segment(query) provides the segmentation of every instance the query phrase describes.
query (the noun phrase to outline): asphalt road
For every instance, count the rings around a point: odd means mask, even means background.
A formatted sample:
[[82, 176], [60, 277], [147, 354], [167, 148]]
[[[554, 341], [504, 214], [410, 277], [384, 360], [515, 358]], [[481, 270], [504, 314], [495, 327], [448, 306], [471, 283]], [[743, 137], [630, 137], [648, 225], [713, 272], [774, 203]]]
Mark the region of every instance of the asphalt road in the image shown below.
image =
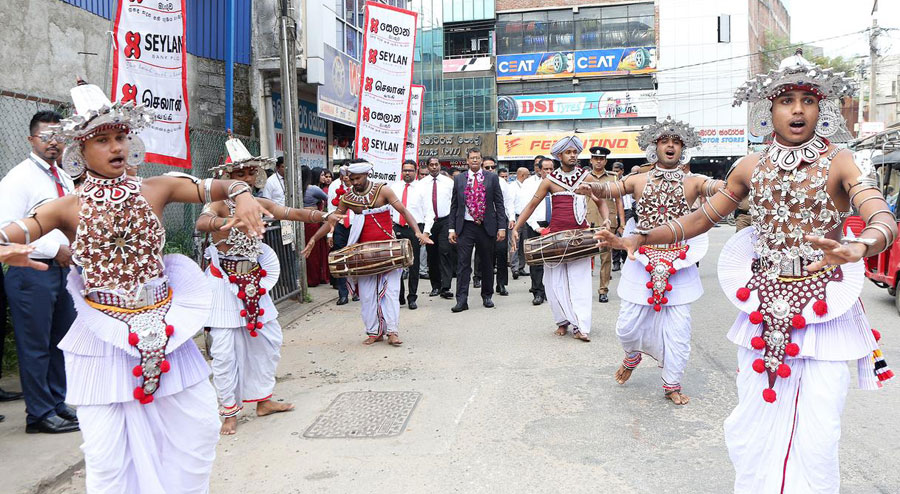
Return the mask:
[[[420, 295], [418, 311], [401, 310], [401, 349], [382, 344], [364, 348], [358, 303], [324, 306], [287, 328], [275, 397], [295, 403], [296, 411], [264, 418], [244, 416], [236, 436], [221, 439], [211, 484], [211, 493], [387, 493], [426, 492], [507, 493], [530, 492], [731, 493], [733, 472], [723, 440], [722, 423], [735, 404], [736, 347], [724, 337], [737, 311], [722, 295], [715, 277], [715, 261], [722, 245], [733, 230], [725, 226], [711, 231], [711, 250], [700, 266], [706, 294], [694, 305], [692, 351], [683, 385], [692, 401], [680, 408], [663, 399], [659, 370], [646, 358], [627, 384], [619, 387], [612, 377], [623, 355], [613, 331], [619, 303], [613, 288], [610, 304], [594, 303], [592, 342], [587, 344], [555, 336], [549, 306], [532, 307], [526, 277], [512, 283], [509, 297], [495, 297], [496, 309], [483, 309], [474, 296], [466, 313], [450, 314], [451, 301]], [[893, 381], [877, 393], [857, 390], [853, 376], [844, 415], [841, 449], [843, 492], [858, 494], [900, 492], [900, 429], [896, 425], [900, 386]], [[422, 395], [403, 433], [390, 438], [310, 439], [302, 434], [342, 391], [366, 391], [419, 391]], [[863, 297], [872, 325], [883, 332], [882, 346], [889, 364], [900, 365], [900, 320], [888, 293], [867, 282]], [[53, 492], [75, 494], [84, 488], [78, 473], [72, 481]], [[314, 288], [316, 298], [332, 296], [330, 287]]]

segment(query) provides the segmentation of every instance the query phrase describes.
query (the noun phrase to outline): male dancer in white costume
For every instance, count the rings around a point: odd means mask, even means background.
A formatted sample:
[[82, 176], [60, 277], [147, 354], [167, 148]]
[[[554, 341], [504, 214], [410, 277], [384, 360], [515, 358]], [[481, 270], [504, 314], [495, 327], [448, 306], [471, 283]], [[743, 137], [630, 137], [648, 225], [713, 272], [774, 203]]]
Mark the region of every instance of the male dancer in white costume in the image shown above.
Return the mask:
[[[568, 136], [557, 141], [551, 149], [551, 154], [559, 159], [560, 167], [554, 170], [540, 183], [534, 196], [524, 208], [512, 230], [512, 249], [518, 245], [518, 232], [537, 207], [549, 207], [550, 212], [548, 233], [588, 228], [586, 198], [574, 192], [582, 183], [592, 183], [597, 179], [588, 171], [577, 166], [578, 156], [583, 149], [583, 144], [577, 136]], [[591, 294], [591, 259], [589, 257], [567, 262], [544, 264], [543, 282], [557, 328], [556, 335], [565, 336], [570, 326], [576, 339], [586, 342], [590, 341], [592, 313]], [[609, 211], [606, 201], [595, 200], [602, 219], [602, 227], [609, 227]], [[544, 157], [540, 166], [550, 160]]]
[[201, 329], [209, 316], [210, 292], [202, 273], [191, 259], [177, 255], [162, 256], [166, 233], [160, 220], [166, 204], [174, 202], [208, 202], [229, 199], [235, 202], [235, 216], [225, 229], [240, 222], [253, 237], [265, 233], [261, 218], [266, 210], [252, 197], [249, 185], [238, 181], [202, 180], [178, 173], [144, 179], [126, 176], [126, 164], [140, 164], [144, 155], [144, 144], [132, 132], [152, 122], [153, 113], [133, 103], [111, 103], [96, 85], [80, 85], [71, 91], [77, 113], [50, 131], [68, 142], [62, 156], [62, 169], [74, 177], [85, 173], [84, 183], [76, 193], [38, 206], [30, 217], [1, 228], [0, 242], [27, 243], [56, 228], [72, 239], [73, 260], [82, 270], [69, 272], [68, 286], [79, 314], [59, 347], [64, 352], [68, 387], [66, 401], [76, 406], [83, 439], [88, 493], [206, 493], [219, 434], [215, 393], [208, 380], [209, 368], [191, 338]]
[[[718, 267], [720, 283], [729, 299], [741, 310], [727, 337], [738, 346], [738, 404], [725, 423], [725, 438], [736, 472], [735, 493], [837, 493], [840, 489], [839, 449], [840, 423], [849, 377], [846, 361], [856, 359], [860, 388], [875, 389], [892, 376], [877, 346], [878, 333], [871, 330], [858, 297], [865, 279], [862, 258], [875, 255], [892, 246], [897, 234], [896, 222], [877, 186], [873, 168], [856, 165], [851, 153], [829, 142], [848, 138], [838, 100], [856, 92], [853, 80], [811, 64], [798, 53], [782, 62], [780, 68], [758, 76], [737, 89], [735, 104], [750, 102], [750, 131], [759, 136], [774, 136], [769, 148], [741, 159], [728, 177], [727, 186], [695, 212], [645, 233], [622, 240], [602, 235], [607, 243], [627, 249], [631, 255], [640, 245], [679, 241], [702, 233], [735, 209], [743, 198], [749, 196], [752, 227], [735, 234], [722, 251]], [[867, 223], [859, 237], [842, 236], [841, 223], [853, 206]]]
[[[212, 309], [206, 326], [210, 328], [213, 380], [221, 405], [220, 414], [224, 419], [220, 432], [225, 435], [235, 434], [237, 426], [237, 418], [245, 403], [256, 403], [256, 415], [261, 416], [292, 410], [293, 404], [272, 401], [283, 335], [277, 319], [278, 313], [268, 291], [278, 283], [280, 264], [276, 253], [259, 239], [247, 235], [238, 227], [223, 231], [219, 229], [233, 216], [236, 205], [233, 201], [226, 200], [207, 204], [196, 223], [196, 229], [211, 234], [212, 243], [204, 253], [209, 262], [206, 273], [212, 292]], [[266, 183], [265, 165], [275, 160], [252, 156], [238, 139], [230, 137], [226, 143], [228, 159], [224, 164], [211, 168], [214, 176], [242, 181], [260, 190]], [[290, 208], [259, 197], [259, 202], [272, 213], [275, 219], [311, 222], [322, 222], [329, 215], [321, 211]]]
[[[646, 353], [657, 361], [661, 369], [662, 386], [665, 396], [677, 405], [687, 404], [690, 398], [682, 392], [681, 381], [690, 355], [691, 323], [690, 305], [704, 293], [696, 264], [706, 252], [708, 243], [705, 235], [687, 242], [668, 242], [643, 247], [637, 258], [626, 260], [617, 292], [622, 301], [615, 330], [626, 355], [614, 377], [619, 384], [625, 384]], [[626, 232], [644, 232], [690, 212], [688, 206], [701, 197], [713, 195], [725, 183], [700, 175], [686, 174], [681, 167], [690, 160], [686, 150], [700, 145], [699, 134], [688, 124], [668, 118], [644, 128], [638, 137], [638, 144], [646, 153], [651, 168], [648, 172], [627, 175], [623, 180], [593, 185], [593, 192], [601, 197], [619, 197], [633, 193], [635, 200], [635, 223], [626, 226]]]

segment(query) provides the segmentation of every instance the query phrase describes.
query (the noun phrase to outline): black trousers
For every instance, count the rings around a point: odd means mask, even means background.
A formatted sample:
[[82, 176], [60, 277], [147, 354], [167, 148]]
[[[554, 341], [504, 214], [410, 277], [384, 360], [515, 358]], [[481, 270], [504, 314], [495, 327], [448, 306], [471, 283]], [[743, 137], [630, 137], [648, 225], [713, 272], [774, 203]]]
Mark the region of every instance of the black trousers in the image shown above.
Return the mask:
[[[507, 238], [502, 241], [497, 241], [494, 250], [494, 257], [492, 261], [492, 269], [496, 269], [495, 277], [498, 286], [502, 285], [504, 286], [508, 285], [509, 271], [508, 248]], [[480, 256], [478, 251], [476, 250], [474, 263], [475, 267], [480, 265]], [[481, 274], [479, 270], [475, 270], [473, 276], [475, 280], [481, 280]], [[507, 236], [509, 235], [507, 230]]]
[[10, 267], [5, 278], [5, 286], [13, 320], [21, 382], [26, 405], [27, 423], [31, 424], [53, 415], [64, 406], [66, 383], [63, 354], [58, 345], [74, 321], [76, 314], [71, 296], [66, 289], [66, 278], [70, 269], [60, 267], [54, 263], [46, 272], [23, 267]]
[[426, 246], [428, 262], [429, 279], [431, 284], [432, 289], [438, 289], [442, 291], [450, 291], [453, 274], [453, 270], [455, 258], [455, 252], [449, 241], [449, 232], [450, 222], [448, 217], [444, 217], [435, 219], [431, 232], [431, 240], [435, 243]]
[[6, 332], [7, 312], [6, 313], [7, 303], [4, 286], [4, 276], [2, 268], [0, 264], [0, 377], [2, 377], [4, 346]]
[[494, 279], [493, 272], [494, 247], [496, 243], [495, 237], [488, 234], [483, 225], [472, 222], [466, 221], [461, 232], [457, 232], [457, 251], [458, 259], [456, 299], [458, 303], [466, 303], [468, 298], [469, 283], [472, 272], [472, 261], [473, 247], [479, 254], [479, 264], [478, 269], [482, 279], [481, 294], [482, 298], [492, 297], [493, 291], [493, 283]]
[[[542, 297], [546, 297], [543, 281], [543, 275], [544, 269], [542, 264], [529, 266], [531, 281], [531, 287], [529, 291], [534, 295], [541, 295]], [[521, 236], [522, 242], [522, 248], [519, 252], [524, 252], [524, 240], [540, 236], [541, 235], [526, 224], [523, 227], [523, 231], [524, 235]]]
[[[405, 288], [402, 278], [400, 282], [400, 300], [405, 298], [409, 301], [413, 301], [417, 300], [419, 277], [419, 269], [421, 252], [420, 243], [413, 230], [409, 225], [402, 227], [395, 223], [393, 226], [396, 237], [400, 239], [409, 239], [412, 245], [414, 256], [414, 264], [408, 268], [408, 297], [405, 297]], [[420, 230], [424, 227], [423, 223], [419, 225]]]
[[[621, 264], [625, 262], [627, 258], [627, 252], [624, 250], [613, 250], [612, 255], [613, 262], [617, 262]], [[633, 209], [629, 207], [629, 209], [624, 210], [625, 214], [625, 222], [627, 223], [628, 220], [634, 218], [635, 216]]]
[[[349, 239], [350, 228], [345, 227], [343, 224], [339, 223], [335, 225], [332, 238], [333, 242], [333, 246], [332, 250], [337, 250], [346, 247]], [[346, 278], [333, 278], [333, 281], [337, 283], [339, 297], [347, 298], [349, 294]]]

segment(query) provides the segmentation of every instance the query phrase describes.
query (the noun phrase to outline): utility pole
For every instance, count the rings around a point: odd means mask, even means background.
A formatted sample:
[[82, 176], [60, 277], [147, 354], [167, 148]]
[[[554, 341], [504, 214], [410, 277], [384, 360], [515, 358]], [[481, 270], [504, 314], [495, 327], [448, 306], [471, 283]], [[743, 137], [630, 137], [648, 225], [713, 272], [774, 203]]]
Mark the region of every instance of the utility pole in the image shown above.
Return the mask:
[[[294, 17], [296, 11], [291, 4], [291, 0], [279, 0], [280, 12], [279, 18], [280, 60], [283, 124], [283, 153], [285, 168], [285, 201], [290, 208], [302, 207], [302, 198], [297, 199], [299, 169], [296, 165], [297, 121], [294, 110], [297, 106], [296, 89], [296, 29], [297, 23]], [[306, 242], [302, 223], [294, 222], [294, 246], [299, 264], [300, 302], [306, 301], [308, 290], [305, 258], [300, 254]]]
[[877, 66], [877, 49], [876, 42], [879, 31], [877, 19], [878, 0], [874, 0], [873, 8], [871, 13], [872, 17], [872, 29], [870, 33], [869, 43], [870, 51], [870, 70], [869, 93], [869, 116], [868, 121], [876, 121], [876, 116], [875, 112], [876, 104], [876, 88]]

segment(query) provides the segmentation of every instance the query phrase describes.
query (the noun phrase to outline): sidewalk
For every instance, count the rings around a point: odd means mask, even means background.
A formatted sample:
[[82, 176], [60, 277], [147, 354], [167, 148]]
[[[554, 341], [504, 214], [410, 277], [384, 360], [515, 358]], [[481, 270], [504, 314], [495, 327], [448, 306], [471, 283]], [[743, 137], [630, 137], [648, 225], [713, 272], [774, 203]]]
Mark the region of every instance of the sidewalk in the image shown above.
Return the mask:
[[[0, 425], [0, 475], [3, 493], [30, 494], [50, 492], [57, 486], [64, 483], [74, 474], [83, 468], [83, 457], [80, 448], [82, 439], [80, 433], [54, 435], [46, 434], [26, 434], [24, 401], [0, 403], [0, 413], [7, 417]], [[306, 304], [298, 304], [292, 301], [281, 302], [278, 307], [280, 313], [279, 320], [284, 328], [322, 305], [335, 302], [336, 292], [328, 284], [309, 289], [314, 302]], [[19, 390], [20, 386], [17, 374], [0, 378], [0, 387], [7, 390]], [[202, 340], [198, 340], [198, 346], [203, 349]]]

